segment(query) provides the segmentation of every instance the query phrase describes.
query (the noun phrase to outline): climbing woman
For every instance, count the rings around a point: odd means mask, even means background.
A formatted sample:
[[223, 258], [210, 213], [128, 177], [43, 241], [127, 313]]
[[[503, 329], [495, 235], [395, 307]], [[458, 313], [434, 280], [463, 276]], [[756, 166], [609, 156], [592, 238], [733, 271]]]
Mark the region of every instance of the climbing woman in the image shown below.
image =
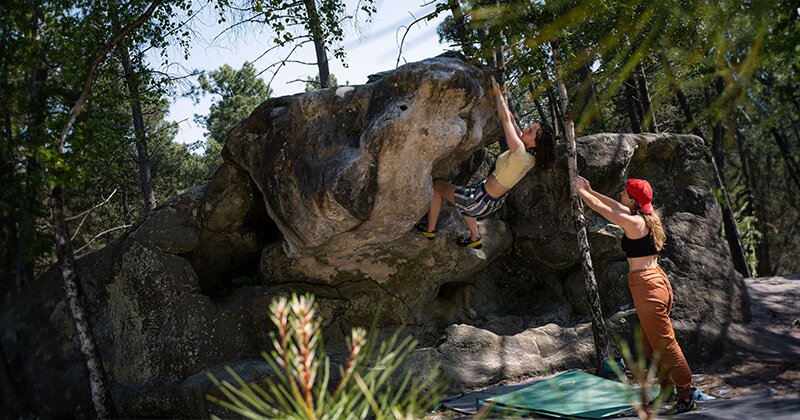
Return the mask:
[[497, 157], [494, 171], [486, 179], [469, 186], [461, 187], [442, 180], [433, 181], [434, 196], [428, 213], [427, 225], [419, 223], [414, 227], [425, 237], [431, 240], [435, 238], [437, 221], [441, 208], [443, 198], [454, 204], [460, 211], [470, 231], [470, 236], [458, 241], [459, 245], [479, 250], [482, 246], [476, 219], [486, 217], [501, 207], [509, 190], [515, 185], [533, 168], [544, 170], [552, 168], [556, 159], [556, 139], [551, 128], [543, 123], [535, 123], [524, 130], [520, 130], [510, 111], [504, 95], [494, 78], [491, 78], [492, 90], [508, 149]]
[[673, 387], [677, 388], [678, 401], [671, 411], [677, 414], [697, 409], [696, 393], [692, 385], [691, 371], [676, 338], [669, 316], [673, 303], [673, 292], [669, 279], [658, 263], [658, 254], [663, 249], [666, 237], [659, 217], [652, 205], [652, 190], [648, 181], [637, 179], [627, 179], [618, 201], [593, 190], [588, 180], [577, 175], [572, 181], [580, 197], [588, 206], [612, 223], [620, 226], [625, 231], [620, 244], [629, 264], [628, 282], [637, 315], [640, 321], [642, 347], [648, 359], [652, 358], [655, 349], [660, 355], [660, 367], [661, 397], [671, 396]]

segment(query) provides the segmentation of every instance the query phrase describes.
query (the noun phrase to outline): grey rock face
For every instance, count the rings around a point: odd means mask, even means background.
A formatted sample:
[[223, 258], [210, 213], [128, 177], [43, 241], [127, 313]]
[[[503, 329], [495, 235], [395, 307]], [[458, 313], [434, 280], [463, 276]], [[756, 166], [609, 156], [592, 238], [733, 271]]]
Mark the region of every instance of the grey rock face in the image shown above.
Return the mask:
[[[693, 136], [669, 135], [598, 134], [578, 139], [578, 156], [580, 173], [592, 182], [593, 189], [617, 199], [626, 178], [648, 179], [654, 190], [653, 204], [660, 214], [668, 238], [660, 261], [673, 284], [675, 295], [674, 319], [696, 322], [747, 322], [750, 313], [746, 290], [741, 276], [733, 269], [727, 244], [721, 234], [721, 211], [711, 191], [712, 168], [704, 161], [702, 139]], [[505, 215], [515, 234], [515, 245], [538, 275], [555, 274], [566, 288], [565, 295], [573, 308], [585, 308], [581, 285], [582, 275], [577, 256], [577, 241], [570, 215], [565, 156], [561, 156], [557, 169], [550, 173], [534, 174], [525, 178], [509, 197]], [[623, 230], [586, 208], [588, 235], [604, 312], [608, 315], [630, 301], [627, 286], [625, 257], [619, 245]], [[726, 296], [717, 301], [714, 296]]]

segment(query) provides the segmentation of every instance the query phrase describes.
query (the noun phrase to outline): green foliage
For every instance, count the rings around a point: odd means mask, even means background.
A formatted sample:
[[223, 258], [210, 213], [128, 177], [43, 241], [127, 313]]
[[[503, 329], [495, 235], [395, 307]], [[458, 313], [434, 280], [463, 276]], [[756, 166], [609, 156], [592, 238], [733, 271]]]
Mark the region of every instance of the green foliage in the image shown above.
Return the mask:
[[[312, 78], [310, 77], [305, 80], [305, 92], [310, 92], [321, 88], [321, 84], [319, 75], [317, 74]], [[329, 87], [338, 87], [339, 85], [338, 80], [334, 74], [330, 74], [330, 83]]]
[[[320, 20], [311, 19], [308, 8], [304, 2], [285, 0], [257, 0], [252, 3], [254, 11], [262, 14], [262, 21], [269, 26], [274, 35], [273, 42], [281, 47], [296, 43], [301, 38], [300, 34], [308, 34], [319, 33], [328, 45], [333, 46], [333, 55], [345, 65], [345, 53], [341, 43], [344, 39], [344, 29], [342, 22], [352, 18], [346, 14], [345, 4], [340, 0], [312, 0]], [[359, 10], [364, 13], [370, 18], [377, 10], [373, 0], [365, 0], [358, 3]], [[299, 32], [294, 28], [302, 28]]]
[[207, 116], [195, 115], [195, 121], [203, 125], [207, 130], [205, 134], [209, 140], [222, 144], [227, 133], [233, 126], [246, 118], [254, 109], [271, 95], [271, 90], [261, 78], [257, 76], [255, 67], [250, 62], [245, 62], [240, 70], [236, 70], [226, 64], [206, 75], [201, 75], [198, 80], [199, 84], [199, 90], [194, 92], [195, 95], [213, 95], [214, 99]]
[[354, 328], [347, 340], [348, 354], [347, 362], [339, 368], [340, 381], [334, 387], [330, 386], [330, 358], [324, 353], [320, 325], [313, 296], [309, 295], [299, 296], [293, 295], [291, 300], [277, 297], [270, 306], [270, 317], [278, 332], [271, 334], [274, 350], [262, 354], [278, 376], [276, 381], [268, 380], [264, 387], [247, 383], [230, 368], [225, 369], [234, 381], [220, 380], [209, 374], [211, 380], [224, 397], [206, 396], [209, 400], [242, 416], [255, 419], [270, 418], [314, 419], [419, 418], [439, 400], [441, 386], [436, 380], [436, 370], [426, 373], [428, 378], [420, 378], [411, 372], [401, 373], [399, 368], [417, 343], [409, 337], [401, 338], [397, 332], [387, 340], [380, 340], [374, 328], [369, 334], [362, 328]]

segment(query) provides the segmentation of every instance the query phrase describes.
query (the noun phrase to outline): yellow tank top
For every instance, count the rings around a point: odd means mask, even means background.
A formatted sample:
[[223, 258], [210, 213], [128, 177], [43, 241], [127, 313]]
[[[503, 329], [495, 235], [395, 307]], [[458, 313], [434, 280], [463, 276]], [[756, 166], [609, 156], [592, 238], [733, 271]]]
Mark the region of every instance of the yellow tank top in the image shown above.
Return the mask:
[[523, 147], [518, 147], [515, 152], [506, 151], [499, 156], [496, 160], [494, 175], [500, 184], [509, 189], [510, 189], [524, 177], [535, 165], [535, 157], [526, 151]]

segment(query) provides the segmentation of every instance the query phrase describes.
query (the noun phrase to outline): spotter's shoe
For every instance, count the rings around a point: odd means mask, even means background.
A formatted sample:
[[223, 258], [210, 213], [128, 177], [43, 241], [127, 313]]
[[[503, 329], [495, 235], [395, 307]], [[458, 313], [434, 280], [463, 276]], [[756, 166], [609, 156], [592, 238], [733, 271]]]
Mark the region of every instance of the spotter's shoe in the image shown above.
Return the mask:
[[687, 400], [683, 400], [679, 399], [675, 404], [667, 413], [667, 414], [671, 415], [684, 413], [695, 410], [699, 407], [693, 396], [692, 396]]

